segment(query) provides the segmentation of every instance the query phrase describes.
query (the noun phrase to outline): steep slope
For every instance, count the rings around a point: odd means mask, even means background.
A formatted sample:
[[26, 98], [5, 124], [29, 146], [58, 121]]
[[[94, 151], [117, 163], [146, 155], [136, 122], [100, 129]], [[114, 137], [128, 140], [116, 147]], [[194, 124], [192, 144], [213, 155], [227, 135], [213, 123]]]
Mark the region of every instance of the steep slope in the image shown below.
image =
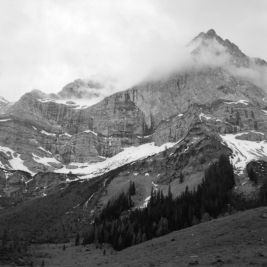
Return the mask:
[[[223, 40], [213, 29], [206, 33], [202, 33], [190, 43], [193, 64], [178, 73], [174, 73], [167, 77], [156, 80], [144, 82], [129, 89], [112, 95], [92, 106], [83, 106], [58, 98], [83, 97], [78, 92], [94, 90], [101, 90], [101, 84], [77, 80], [63, 88], [60, 94], [48, 96], [39, 91], [33, 91], [23, 96], [18, 102], [11, 105], [5, 103], [0, 120], [0, 139], [2, 168], [15, 169], [10, 160], [20, 159], [20, 169], [35, 173], [42, 171], [54, 171], [63, 167], [62, 171], [66, 172], [75, 168], [77, 173], [84, 173], [90, 170], [78, 168], [96, 162], [102, 161], [119, 153], [125, 148], [151, 142], [159, 146], [169, 142], [177, 142], [188, 135], [188, 131], [200, 123], [220, 139], [219, 135], [244, 132], [239, 138], [252, 141], [266, 141], [266, 93], [260, 85], [252, 80], [250, 76], [246, 77], [240, 73], [244, 70], [258, 72], [260, 76], [266, 69], [266, 61], [258, 59], [252, 59], [247, 56], [235, 45], [228, 40]], [[6, 148], [11, 149], [8, 153]]]
[[[145, 206], [148, 201], [151, 187], [161, 189], [165, 195], [170, 184], [174, 195], [179, 195], [187, 186], [191, 189], [196, 188], [201, 181], [206, 168], [223, 153], [228, 154], [234, 165], [236, 185], [233, 191], [251, 194], [258, 189], [254, 182], [248, 179], [247, 169], [252, 168], [259, 176], [259, 183], [266, 181], [265, 174], [267, 119], [267, 97], [262, 76], [266, 71], [266, 61], [259, 59], [252, 59], [247, 56], [234, 44], [218, 36], [213, 29], [198, 36], [188, 45], [191, 47], [192, 63], [181, 71], [172, 73], [167, 77], [141, 83], [127, 90], [108, 96], [95, 105], [83, 106], [67, 100], [74, 98], [95, 97], [94, 93], [102, 89], [99, 84], [77, 80], [63, 88], [59, 94], [48, 95], [36, 90], [26, 94], [16, 103], [1, 102], [0, 109], [0, 207], [17, 206], [12, 209], [3, 209], [0, 213], [2, 229], [11, 226], [21, 232], [17, 217], [21, 219], [34, 240], [39, 236], [38, 242], [48, 242], [57, 231], [57, 243], [75, 234], [80, 227], [89, 224], [97, 211], [110, 199], [115, 196], [112, 188], [117, 187], [116, 193], [124, 189], [118, 179], [128, 184], [129, 180], [137, 182], [138, 193], [136, 207]], [[259, 73], [260, 80], [256, 80], [251, 76], [243, 73]], [[38, 220], [35, 225], [34, 209], [38, 215]], [[36, 200], [23, 202], [36, 197]], [[45, 222], [46, 228], [40, 227]], [[48, 211], [53, 207], [53, 213]]]

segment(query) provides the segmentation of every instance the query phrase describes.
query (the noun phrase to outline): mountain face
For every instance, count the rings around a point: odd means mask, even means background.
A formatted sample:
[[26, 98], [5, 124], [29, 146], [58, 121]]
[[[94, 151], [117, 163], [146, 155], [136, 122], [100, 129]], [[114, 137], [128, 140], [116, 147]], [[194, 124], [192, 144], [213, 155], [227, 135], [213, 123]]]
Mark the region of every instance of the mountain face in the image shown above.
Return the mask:
[[[116, 156], [133, 146], [148, 149], [144, 144], [154, 142], [157, 147], [168, 143], [173, 143], [173, 154], [166, 157], [143, 153], [148, 159], [132, 165], [131, 170], [138, 170], [143, 163], [145, 172], [153, 169], [155, 171], [166, 170], [159, 180], [163, 183], [173, 182], [182, 172], [186, 174], [189, 180], [197, 175], [200, 179], [206, 166], [222, 151], [227, 151], [236, 163], [242, 160], [243, 164], [238, 165], [238, 173], [243, 173], [245, 166], [253, 157], [245, 157], [243, 150], [226, 136], [232, 136], [243, 145], [250, 141], [261, 142], [261, 146], [251, 152], [256, 159], [265, 159], [264, 153], [267, 128], [267, 94], [264, 87], [265, 82], [261, 75], [266, 72], [267, 64], [264, 60], [249, 58], [233, 43], [218, 36], [214, 30], [210, 30], [206, 33], [201, 33], [189, 43], [193, 64], [181, 71], [160, 79], [141, 83], [129, 89], [109, 96], [93, 106], [82, 106], [75, 103], [75, 99], [99, 97], [103, 86], [98, 82], [77, 80], [67, 85], [57, 94], [47, 95], [37, 90], [24, 94], [17, 103], [9, 103], [1, 97], [0, 102], [0, 166], [3, 170], [0, 174], [3, 184], [11, 177], [4, 170], [12, 171], [17, 170], [28, 172], [32, 175], [42, 172], [50, 172], [75, 173], [78, 177], [89, 176], [94, 170], [97, 174], [98, 166], [104, 166], [103, 172], [114, 165], [119, 164], [123, 165], [126, 161], [121, 159], [115, 163]], [[109, 157], [114, 157], [112, 165], [105, 165]], [[21, 180], [32, 180], [28, 177], [18, 174]], [[62, 175], [60, 179], [66, 180], [67, 176]]]

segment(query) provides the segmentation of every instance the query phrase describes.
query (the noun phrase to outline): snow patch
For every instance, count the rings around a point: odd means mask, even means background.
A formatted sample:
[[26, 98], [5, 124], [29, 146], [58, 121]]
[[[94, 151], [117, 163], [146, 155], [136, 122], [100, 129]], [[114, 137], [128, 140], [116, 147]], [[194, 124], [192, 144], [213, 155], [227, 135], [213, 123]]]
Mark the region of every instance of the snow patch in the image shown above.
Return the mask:
[[264, 136], [265, 134], [264, 133], [253, 130], [251, 130], [251, 132], [262, 135]]
[[43, 165], [45, 165], [50, 167], [52, 166], [48, 163], [61, 163], [58, 161], [54, 158], [42, 157], [42, 158], [38, 156], [33, 153], [32, 152], [33, 158], [33, 160]]
[[85, 203], [84, 206], [85, 209], [87, 207], [88, 203], [95, 194], [94, 192]]
[[25, 184], [27, 184], [34, 179], [29, 179], [31, 180], [25, 181]]
[[267, 151], [267, 145], [266, 141], [262, 141], [258, 142], [243, 140], [236, 139], [236, 137], [241, 135], [245, 133], [239, 133], [237, 134], [232, 134], [220, 135], [224, 142], [233, 152], [232, 159], [232, 163], [237, 170], [237, 174], [242, 174], [247, 164], [248, 163], [253, 160], [256, 160], [264, 158], [266, 159]]
[[47, 153], [52, 154], [51, 152], [46, 150], [42, 147], [37, 147], [41, 150], [42, 150]]
[[57, 135], [53, 133], [49, 133], [43, 130], [42, 129], [41, 133], [49, 136], [55, 136]]
[[56, 102], [54, 100], [50, 99], [38, 99], [39, 102], [45, 103], [52, 102]]
[[[99, 98], [96, 99], [88, 101], [84, 102], [86, 101], [83, 99], [74, 99], [75, 100], [75, 103], [66, 103], [69, 101], [65, 99], [56, 100], [54, 99], [38, 99], [38, 101], [44, 103], [48, 103], [50, 102], [58, 104], [65, 105], [69, 107], [74, 110], [85, 109], [99, 102]], [[69, 99], [72, 101], [73, 99]]]
[[37, 128], [33, 126], [32, 127], [33, 129], [37, 131]]
[[[170, 148], [179, 143], [180, 139], [177, 143], [167, 143], [160, 146], [155, 146], [154, 142], [141, 145], [137, 147], [128, 147], [123, 149], [125, 150], [110, 158], [108, 158], [104, 161], [90, 164], [86, 163], [75, 164], [78, 168], [70, 170], [75, 174], [81, 174], [80, 179], [89, 179], [103, 174], [111, 170], [113, 170], [123, 165], [132, 163], [138, 160], [141, 160], [153, 155], [164, 151], [166, 147]], [[69, 173], [70, 169], [64, 167], [54, 172], [61, 173]]]
[[202, 122], [202, 118], [203, 116], [206, 120], [210, 120], [214, 118], [211, 118], [213, 117], [207, 116], [203, 113], [202, 112], [199, 116], [199, 118]]
[[152, 196], [150, 196], [146, 198], [143, 205], [140, 206], [141, 210], [143, 208], [146, 208], [151, 197]]
[[87, 130], [83, 132], [86, 133], [92, 133], [97, 136], [98, 134], [95, 132], [90, 130]]
[[73, 136], [67, 133], [63, 133], [65, 134], [61, 134], [58, 136], [65, 136], [63, 135], [70, 137], [71, 137]]
[[[0, 147], [0, 151], [4, 152], [7, 155], [11, 155], [12, 157], [12, 159], [9, 159], [9, 164], [11, 165], [11, 169], [16, 170], [20, 170], [28, 172], [32, 174], [35, 174], [29, 170], [24, 164], [24, 161], [19, 157], [22, 156], [11, 149], [7, 147]], [[10, 168], [9, 166], [8, 168]]]
[[145, 136], [137, 136], [137, 138], [148, 138], [152, 136], [153, 134]]
[[0, 122], [4, 122], [12, 120], [13, 119], [8, 118], [10, 119], [4, 119], [0, 120]]
[[240, 101], [232, 102], [225, 102], [223, 103], [230, 104], [240, 104], [249, 105], [249, 101], [245, 100], [238, 100]]

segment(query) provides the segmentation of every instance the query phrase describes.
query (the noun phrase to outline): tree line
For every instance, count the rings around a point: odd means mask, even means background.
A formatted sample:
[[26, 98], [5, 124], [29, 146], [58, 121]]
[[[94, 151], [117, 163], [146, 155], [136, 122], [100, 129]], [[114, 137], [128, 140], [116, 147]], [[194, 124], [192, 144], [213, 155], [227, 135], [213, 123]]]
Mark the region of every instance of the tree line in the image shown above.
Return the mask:
[[90, 226], [85, 229], [83, 244], [98, 243], [109, 243], [117, 250], [121, 250], [130, 246], [138, 244], [150, 239], [161, 236], [173, 231], [182, 229], [199, 223], [210, 217], [215, 218], [229, 210], [229, 205], [231, 196], [230, 192], [235, 184], [233, 168], [227, 155], [222, 154], [218, 160], [210, 165], [205, 172], [204, 178], [201, 184], [195, 189], [190, 191], [187, 186], [185, 191], [178, 197], [173, 197], [170, 186], [166, 197], [161, 190], [151, 190], [150, 200], [146, 208], [140, 209], [131, 209], [133, 206], [129, 192], [123, 193], [117, 198], [113, 202], [109, 202], [100, 214]]

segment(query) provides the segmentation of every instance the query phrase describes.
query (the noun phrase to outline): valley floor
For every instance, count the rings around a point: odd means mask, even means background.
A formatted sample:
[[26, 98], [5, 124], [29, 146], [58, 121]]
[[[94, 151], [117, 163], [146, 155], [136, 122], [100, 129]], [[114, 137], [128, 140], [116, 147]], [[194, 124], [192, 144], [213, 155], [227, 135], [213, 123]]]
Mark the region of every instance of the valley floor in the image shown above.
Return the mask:
[[[123, 266], [133, 267], [146, 266], [151, 267], [162, 266], [166, 267], [183, 266], [267, 266], [267, 208], [265, 207], [239, 213], [200, 224], [193, 227], [171, 233], [167, 235], [124, 250], [120, 252], [116, 252], [107, 245], [105, 245], [101, 248], [96, 249], [94, 245], [76, 247], [71, 244], [66, 244], [66, 250], [63, 250], [63, 245], [43, 245], [31, 246], [29, 251], [33, 257], [32, 260], [35, 266], [41, 266], [43, 259], [46, 266], [63, 266], [67, 267], [100, 266]], [[106, 250], [106, 255], [103, 255], [104, 249]]]

